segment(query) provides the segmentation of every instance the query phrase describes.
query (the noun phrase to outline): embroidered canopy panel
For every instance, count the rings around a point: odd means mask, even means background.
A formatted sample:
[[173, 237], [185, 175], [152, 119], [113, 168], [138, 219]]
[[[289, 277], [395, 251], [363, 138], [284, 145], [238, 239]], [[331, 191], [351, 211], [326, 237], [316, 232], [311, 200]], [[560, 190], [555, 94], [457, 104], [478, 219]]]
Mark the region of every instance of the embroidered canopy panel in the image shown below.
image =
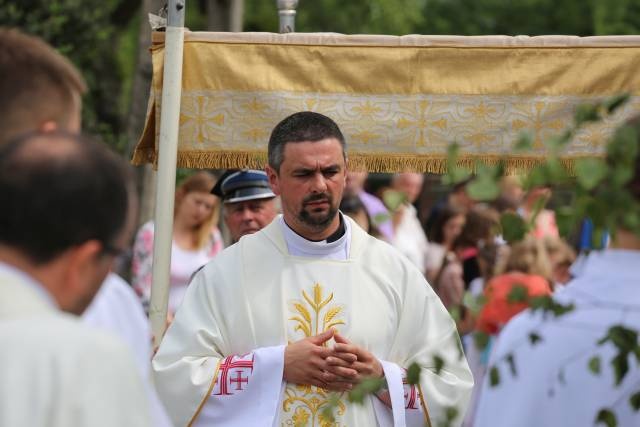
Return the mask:
[[[563, 154], [562, 161], [570, 168], [576, 158], [602, 156], [607, 137], [623, 119], [640, 111], [640, 36], [581, 37], [567, 36], [512, 37], [502, 36], [389, 36], [322, 34], [208, 33], [185, 32], [178, 158], [178, 166], [200, 168], [263, 167], [266, 161], [266, 148], [271, 129], [282, 119], [295, 111], [312, 110], [328, 115], [338, 123], [346, 136], [351, 167], [383, 172], [410, 170], [441, 173], [446, 169], [447, 146], [455, 142], [460, 146], [460, 162], [471, 166], [477, 159], [491, 163], [503, 158], [510, 170], [529, 168], [546, 157], [544, 141], [570, 126], [576, 105], [596, 101], [621, 93], [631, 93], [631, 100], [615, 116], [580, 131]], [[157, 163], [164, 51], [164, 33], [153, 34], [153, 78], [146, 127], [133, 155], [133, 163]], [[512, 148], [520, 132], [528, 131], [534, 142], [532, 152], [516, 153]]]

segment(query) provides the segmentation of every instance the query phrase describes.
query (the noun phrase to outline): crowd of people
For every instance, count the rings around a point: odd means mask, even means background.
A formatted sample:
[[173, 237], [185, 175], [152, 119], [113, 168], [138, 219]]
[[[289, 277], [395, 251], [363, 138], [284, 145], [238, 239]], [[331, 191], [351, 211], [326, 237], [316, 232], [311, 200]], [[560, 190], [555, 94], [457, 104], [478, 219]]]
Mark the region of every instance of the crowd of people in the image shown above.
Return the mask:
[[[168, 329], [158, 349], [152, 349], [146, 311], [152, 287], [154, 223], [146, 222], [135, 231], [137, 197], [128, 165], [102, 145], [80, 134], [81, 98], [86, 83], [72, 65], [42, 41], [14, 30], [0, 29], [0, 93], [5, 101], [0, 110], [0, 336], [0, 426], [210, 426], [333, 425], [322, 409], [331, 401], [328, 392], [338, 392], [334, 414], [339, 425], [417, 426], [445, 420], [464, 425], [580, 425], [616, 395], [603, 379], [572, 371], [573, 388], [557, 386], [554, 400], [543, 377], [561, 356], [594, 344], [615, 321], [640, 328], [637, 313], [618, 320], [600, 299], [629, 305], [630, 287], [637, 278], [633, 268], [640, 260], [640, 238], [620, 229], [611, 248], [578, 264], [575, 246], [560, 237], [552, 210], [541, 208], [552, 197], [549, 187], [524, 188], [518, 176], [503, 178], [500, 196], [491, 203], [478, 203], [466, 191], [468, 180], [452, 186], [444, 197], [425, 209], [420, 199], [427, 191], [423, 174], [410, 172], [376, 176], [375, 186], [366, 172], [348, 170], [345, 139], [336, 122], [319, 113], [297, 112], [275, 125], [269, 141], [267, 170], [199, 171], [179, 183], [176, 193], [171, 255]], [[592, 323], [587, 336], [573, 333], [527, 310], [532, 299], [552, 296], [577, 308], [575, 318]], [[527, 365], [518, 370], [526, 390], [513, 374], [502, 389], [491, 387], [485, 373], [494, 366], [519, 357]], [[368, 377], [384, 378], [384, 386], [356, 407], [340, 397]], [[504, 213], [516, 214], [531, 225], [523, 241], [507, 243], [499, 220]], [[131, 285], [111, 271], [117, 257], [132, 248]], [[579, 412], [568, 403], [573, 392], [598, 389], [585, 397], [591, 409]], [[535, 329], [541, 343], [532, 351], [517, 345]], [[422, 369], [418, 383], [410, 383], [406, 370], [414, 363]], [[638, 200], [639, 162], [630, 189]], [[611, 281], [607, 274], [616, 278], [609, 295], [599, 285]], [[638, 421], [638, 414], [625, 410], [623, 421]], [[598, 354], [611, 356], [613, 350], [603, 345]], [[631, 367], [631, 385], [639, 372]]]

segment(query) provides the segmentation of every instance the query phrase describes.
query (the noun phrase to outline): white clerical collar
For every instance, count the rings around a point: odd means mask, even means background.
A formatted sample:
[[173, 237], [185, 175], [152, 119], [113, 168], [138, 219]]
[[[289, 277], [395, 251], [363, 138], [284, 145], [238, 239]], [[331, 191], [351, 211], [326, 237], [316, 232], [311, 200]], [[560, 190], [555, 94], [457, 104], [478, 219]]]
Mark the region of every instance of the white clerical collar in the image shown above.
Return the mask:
[[0, 261], [0, 275], [8, 276], [12, 276], [39, 295], [44, 302], [51, 307], [57, 309], [59, 308], [51, 294], [38, 282], [33, 277], [11, 265]]
[[349, 256], [351, 237], [351, 226], [349, 222], [343, 218], [340, 212], [341, 220], [344, 225], [344, 234], [338, 239], [329, 243], [325, 240], [316, 242], [308, 240], [299, 235], [287, 225], [282, 214], [279, 219], [287, 246], [290, 255], [323, 259], [340, 260], [347, 260]]

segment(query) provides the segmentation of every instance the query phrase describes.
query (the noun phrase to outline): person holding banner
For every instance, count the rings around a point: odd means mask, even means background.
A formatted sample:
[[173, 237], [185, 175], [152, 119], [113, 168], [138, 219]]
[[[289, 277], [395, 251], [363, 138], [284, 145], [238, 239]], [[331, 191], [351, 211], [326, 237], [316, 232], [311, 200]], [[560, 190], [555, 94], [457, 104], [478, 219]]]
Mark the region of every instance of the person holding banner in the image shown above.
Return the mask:
[[[174, 319], [166, 333], [152, 364], [158, 390], [176, 426], [215, 426], [330, 425], [324, 409], [335, 403], [335, 425], [368, 426], [421, 426], [454, 417], [453, 424], [461, 424], [474, 381], [462, 353], [455, 325], [420, 271], [389, 245], [372, 237], [337, 210], [345, 187], [347, 166], [344, 136], [332, 119], [314, 112], [299, 112], [286, 118], [275, 127], [269, 140], [267, 174], [274, 193], [280, 196], [283, 213], [264, 229], [243, 238], [217, 256], [196, 274]], [[384, 378], [387, 385], [374, 396], [367, 396], [361, 405], [349, 403], [344, 393], [368, 377]], [[415, 362], [421, 367], [420, 382], [414, 386], [407, 383], [405, 370]]]

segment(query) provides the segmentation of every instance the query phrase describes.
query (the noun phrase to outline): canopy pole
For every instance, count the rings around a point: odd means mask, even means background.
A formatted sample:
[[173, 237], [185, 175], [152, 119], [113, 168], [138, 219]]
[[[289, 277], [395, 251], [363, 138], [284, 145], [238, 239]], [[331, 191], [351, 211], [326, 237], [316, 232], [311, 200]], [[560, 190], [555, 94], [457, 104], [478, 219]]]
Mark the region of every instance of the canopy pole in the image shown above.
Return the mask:
[[149, 312], [154, 348], [158, 347], [166, 328], [167, 322], [172, 236], [174, 213], [175, 184], [179, 125], [183, 56], [184, 32], [185, 0], [168, 0], [168, 17], [165, 40], [162, 103], [158, 155], [158, 176], [155, 203], [155, 225], [153, 255], [151, 298]]
[[295, 32], [295, 25], [296, 9], [298, 5], [298, 0], [277, 0], [277, 4], [279, 11], [279, 33], [286, 33]]

